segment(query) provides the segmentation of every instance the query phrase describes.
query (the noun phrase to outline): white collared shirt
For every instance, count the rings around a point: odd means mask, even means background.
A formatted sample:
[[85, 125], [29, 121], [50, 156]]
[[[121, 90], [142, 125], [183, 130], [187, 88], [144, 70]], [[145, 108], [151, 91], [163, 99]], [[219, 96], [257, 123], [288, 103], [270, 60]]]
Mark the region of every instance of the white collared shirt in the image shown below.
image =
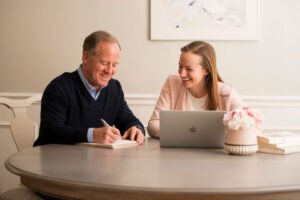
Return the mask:
[[102, 89], [106, 87], [107, 86], [101, 87], [102, 88], [98, 91], [97, 92], [96, 88], [89, 84], [83, 73], [82, 69], [82, 65], [80, 65], [77, 70], [78, 74], [79, 74], [80, 78], [82, 81], [85, 87], [91, 96], [96, 100], [97, 100]]

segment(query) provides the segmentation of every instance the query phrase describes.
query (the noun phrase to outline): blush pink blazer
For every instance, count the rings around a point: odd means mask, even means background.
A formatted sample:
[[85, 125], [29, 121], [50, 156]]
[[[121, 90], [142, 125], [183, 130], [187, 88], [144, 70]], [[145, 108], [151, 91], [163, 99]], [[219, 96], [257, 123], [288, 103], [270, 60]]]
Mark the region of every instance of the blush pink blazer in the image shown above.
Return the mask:
[[[160, 95], [155, 106], [151, 117], [148, 123], [147, 130], [151, 137], [159, 138], [160, 133], [159, 126], [159, 111], [164, 110], [190, 110], [190, 106], [187, 97], [187, 89], [183, 86], [182, 81], [180, 77], [176, 75], [170, 75], [165, 82], [160, 93]], [[225, 111], [229, 111], [234, 109], [242, 105], [242, 101], [238, 95], [235, 91], [234, 87], [228, 84], [223, 83], [219, 82], [218, 84], [219, 90], [219, 110]]]

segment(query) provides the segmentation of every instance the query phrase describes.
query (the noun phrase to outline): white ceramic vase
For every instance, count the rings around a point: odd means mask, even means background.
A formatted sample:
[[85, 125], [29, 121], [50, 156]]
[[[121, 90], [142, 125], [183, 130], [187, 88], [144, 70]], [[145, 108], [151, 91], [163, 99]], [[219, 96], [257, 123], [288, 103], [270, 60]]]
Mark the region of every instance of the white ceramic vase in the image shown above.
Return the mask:
[[227, 127], [225, 138], [225, 144], [224, 148], [229, 154], [236, 155], [251, 155], [258, 151], [257, 139], [257, 135], [259, 135], [261, 131], [257, 128], [256, 127], [245, 129], [239, 128], [241, 129], [236, 130], [232, 130]]

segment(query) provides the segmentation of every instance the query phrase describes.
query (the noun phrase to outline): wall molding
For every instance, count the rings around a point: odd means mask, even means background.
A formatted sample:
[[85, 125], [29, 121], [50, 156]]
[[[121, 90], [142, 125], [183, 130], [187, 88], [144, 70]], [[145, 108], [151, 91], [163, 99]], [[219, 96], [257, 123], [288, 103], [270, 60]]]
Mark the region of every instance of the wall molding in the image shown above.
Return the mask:
[[[300, 107], [300, 96], [241, 96], [242, 100], [248, 105], [250, 106], [261, 107]], [[125, 94], [126, 101], [135, 103], [139, 105], [151, 105], [155, 104], [158, 97], [158, 95], [150, 94]]]
[[[263, 128], [269, 130], [281, 130], [296, 131], [300, 131], [300, 123], [298, 122], [300, 118], [300, 96], [241, 96], [245, 104], [251, 107], [256, 108], [262, 112], [265, 116], [266, 120]], [[128, 104], [133, 111], [136, 115], [142, 122], [146, 126], [151, 115], [155, 104], [158, 98], [158, 94], [147, 94], [129, 93], [125, 94], [125, 98]], [[27, 98], [41, 93], [0, 93], [0, 97], [4, 97], [14, 99], [22, 99]], [[0, 127], [9, 127], [10, 123], [2, 120], [0, 123]], [[40, 101], [34, 104], [40, 104]]]
[[[247, 105], [263, 107], [279, 107], [277, 106], [286, 107], [300, 107], [300, 96], [240, 96]], [[158, 94], [145, 94], [133, 93], [124, 94], [127, 101], [133, 104], [138, 105], [154, 105], [158, 97]], [[30, 97], [35, 95], [42, 94], [40, 93], [0, 93], [0, 97], [3, 97], [15, 99], [21, 99]]]
[[261, 107], [300, 107], [300, 96], [242, 96], [243, 101], [248, 105], [250, 106]]
[[[300, 96], [241, 96], [242, 100], [249, 106], [262, 107], [300, 107]], [[131, 102], [138, 105], [154, 105], [159, 95], [151, 94], [125, 94], [125, 97], [128, 102]]]

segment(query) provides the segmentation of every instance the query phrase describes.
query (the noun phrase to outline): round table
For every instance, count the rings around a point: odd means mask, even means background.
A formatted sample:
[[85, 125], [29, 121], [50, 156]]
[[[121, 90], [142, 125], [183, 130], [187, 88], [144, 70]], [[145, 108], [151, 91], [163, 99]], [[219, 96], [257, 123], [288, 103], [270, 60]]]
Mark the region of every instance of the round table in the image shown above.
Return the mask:
[[61, 198], [94, 199], [189, 199], [230, 199], [234, 198], [243, 199], [300, 199], [300, 153], [285, 155], [278, 155], [258, 153], [250, 156], [230, 156], [222, 149], [173, 148], [160, 148], [159, 140], [148, 138], [144, 145], [120, 149], [109, 149], [75, 145], [48, 145], [26, 149], [11, 156], [7, 159], [5, 165], [8, 170], [20, 176], [23, 184], [36, 191]]

